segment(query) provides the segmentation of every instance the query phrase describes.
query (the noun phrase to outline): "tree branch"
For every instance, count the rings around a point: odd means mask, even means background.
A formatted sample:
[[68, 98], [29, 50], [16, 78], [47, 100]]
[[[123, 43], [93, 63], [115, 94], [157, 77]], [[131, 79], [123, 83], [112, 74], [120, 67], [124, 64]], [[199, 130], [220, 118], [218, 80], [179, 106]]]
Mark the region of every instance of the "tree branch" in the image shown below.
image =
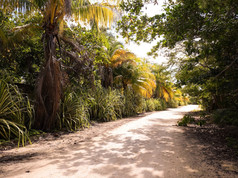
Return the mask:
[[226, 71], [236, 62], [238, 58], [237, 58], [233, 61], [231, 61], [233, 62], [222, 71], [217, 75], [216, 76], [215, 78], [217, 78]]

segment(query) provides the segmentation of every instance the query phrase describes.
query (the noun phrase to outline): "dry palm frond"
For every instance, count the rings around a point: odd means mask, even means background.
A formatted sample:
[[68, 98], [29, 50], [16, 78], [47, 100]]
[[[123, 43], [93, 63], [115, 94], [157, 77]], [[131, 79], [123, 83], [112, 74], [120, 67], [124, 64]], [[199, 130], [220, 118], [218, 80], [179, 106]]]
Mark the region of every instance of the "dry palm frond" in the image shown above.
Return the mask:
[[112, 67], [114, 68], [122, 64], [123, 63], [129, 63], [135, 65], [137, 64], [135, 62], [136, 56], [135, 54], [130, 52], [123, 49], [118, 49], [114, 51], [110, 60], [111, 62]]

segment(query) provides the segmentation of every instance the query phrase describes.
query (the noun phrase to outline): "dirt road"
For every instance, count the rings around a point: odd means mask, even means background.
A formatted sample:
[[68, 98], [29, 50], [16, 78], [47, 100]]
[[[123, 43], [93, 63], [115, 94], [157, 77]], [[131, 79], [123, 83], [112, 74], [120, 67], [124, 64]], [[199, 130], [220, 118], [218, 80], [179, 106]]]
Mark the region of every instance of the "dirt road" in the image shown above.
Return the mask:
[[189, 134], [186, 128], [176, 126], [177, 120], [181, 118], [185, 113], [198, 108], [194, 105], [192, 105], [164, 111], [149, 113], [142, 117], [124, 119], [113, 122], [100, 124], [80, 132], [61, 136], [55, 139], [55, 137], [44, 139], [35, 144], [27, 146], [23, 148], [9, 150], [1, 153], [0, 173], [0, 177], [9, 177], [50, 178], [68, 177], [83, 178], [140, 178], [163, 177], [169, 177], [174, 178], [179, 177], [183, 178], [188, 177], [238, 177], [236, 165], [232, 163], [221, 160], [216, 160], [217, 164], [213, 164], [213, 162], [203, 151], [207, 145], [200, 142]]

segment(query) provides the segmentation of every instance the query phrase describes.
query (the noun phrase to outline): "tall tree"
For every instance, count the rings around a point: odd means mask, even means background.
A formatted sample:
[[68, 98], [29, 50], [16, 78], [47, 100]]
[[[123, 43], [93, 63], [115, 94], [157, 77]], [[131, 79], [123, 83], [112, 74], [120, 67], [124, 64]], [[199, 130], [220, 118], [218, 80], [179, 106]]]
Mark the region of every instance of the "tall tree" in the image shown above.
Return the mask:
[[[199, 95], [207, 109], [230, 108], [237, 109], [238, 107], [238, 59], [238, 20], [237, 16], [238, 8], [238, 3], [234, 0], [213, 0], [209, 1], [201, 0], [184, 0], [170, 1], [169, 0], [164, 13], [155, 15], [153, 17], [149, 17], [140, 13], [147, 0], [134, 1], [124, 0], [122, 4], [122, 8], [129, 13], [123, 17], [119, 24], [118, 28], [123, 36], [135, 41], [144, 41], [149, 42], [155, 39], [162, 39], [152, 49], [150, 54], [156, 55], [160, 47], [167, 47], [171, 49], [179, 45], [181, 49], [185, 52], [185, 57], [178, 56], [174, 61], [179, 65], [179, 69], [177, 77], [178, 81], [182, 85], [188, 84], [199, 90]], [[156, 0], [151, 1], [156, 3]]]
[[105, 60], [102, 66], [100, 67], [101, 79], [102, 86], [106, 88], [111, 87], [112, 89], [113, 85], [113, 74], [112, 59], [115, 55], [115, 52], [118, 50], [123, 48], [124, 47], [122, 43], [118, 42], [115, 37], [111, 34], [108, 34], [104, 32], [102, 32], [100, 33], [103, 47], [103, 52]]
[[151, 72], [149, 64], [146, 61], [139, 58], [134, 54], [128, 51], [121, 49], [119, 49], [114, 52], [114, 54], [111, 59], [111, 67], [113, 68], [114, 82], [114, 86], [118, 87], [122, 87], [125, 90], [129, 87], [133, 89], [136, 93], [140, 94], [145, 97], [150, 98], [153, 94], [153, 92], [155, 88], [155, 77]]
[[35, 128], [45, 130], [49, 130], [54, 129], [57, 117], [58, 112], [60, 107], [60, 103], [62, 92], [62, 80], [61, 67], [59, 59], [59, 54], [57, 54], [57, 43], [60, 49], [60, 44], [59, 42], [60, 38], [59, 36], [63, 29], [64, 19], [70, 16], [76, 19], [80, 19], [90, 23], [90, 19], [92, 19], [96, 22], [106, 25], [110, 24], [113, 18], [113, 12], [108, 8], [99, 4], [92, 5], [89, 0], [79, 0], [75, 1], [65, 0], [23, 0], [25, 1], [17, 0], [0, 0], [0, 6], [3, 11], [17, 10], [17, 11], [25, 13], [35, 13], [35, 11], [39, 11], [43, 16], [43, 26], [44, 32], [42, 36], [44, 47], [45, 59], [45, 63], [38, 80], [37, 86], [36, 103], [35, 111], [36, 113]]
[[165, 66], [157, 65], [153, 65], [153, 67], [152, 72], [154, 73], [156, 80], [156, 88], [154, 92], [154, 97], [158, 98], [162, 98], [168, 101], [168, 100], [173, 98], [173, 82], [172, 84], [170, 75], [171, 76], [170, 72], [167, 71]]
[[37, 13], [31, 16], [24, 14], [19, 14], [11, 13], [3, 14], [0, 9], [0, 26], [2, 31], [5, 38], [2, 43], [0, 39], [0, 71], [5, 74], [11, 75], [11, 83], [17, 84], [23, 91], [23, 92], [32, 93], [34, 89], [34, 85], [39, 71], [39, 66], [41, 66], [44, 58], [44, 54], [41, 39], [41, 35], [43, 31], [39, 26], [42, 21], [42, 16]]

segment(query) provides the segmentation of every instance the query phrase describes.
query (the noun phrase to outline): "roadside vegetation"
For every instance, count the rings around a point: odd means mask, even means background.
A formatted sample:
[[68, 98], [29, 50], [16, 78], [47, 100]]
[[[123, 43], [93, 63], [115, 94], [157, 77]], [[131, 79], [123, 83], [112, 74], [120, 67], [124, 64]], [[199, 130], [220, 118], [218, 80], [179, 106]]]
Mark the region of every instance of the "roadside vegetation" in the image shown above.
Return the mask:
[[[221, 126], [238, 126], [238, 48], [237, 29], [238, 25], [237, 14], [238, 4], [233, 0], [214, 0], [210, 1], [200, 0], [188, 0], [168, 1], [164, 8], [164, 13], [149, 17], [141, 13], [142, 8], [148, 3], [157, 3], [157, 0], [123, 1], [103, 1], [97, 4], [87, 0], [70, 1], [66, 0], [28, 0], [24, 1], [14, 0], [0, 0], [0, 139], [2, 143], [7, 140], [18, 139], [18, 145], [24, 145], [29, 140], [29, 135], [43, 132], [68, 131], [75, 131], [85, 127], [89, 127], [92, 122], [105, 122], [136, 115], [149, 111], [158, 111], [191, 103], [201, 105], [204, 111], [199, 121], [188, 115], [178, 124], [185, 126], [192, 121], [201, 126], [208, 123], [207, 119]], [[156, 57], [160, 48], [167, 48], [170, 59], [167, 65], [150, 64], [147, 59], [138, 58], [133, 52], [127, 50], [108, 29], [121, 11], [126, 12], [117, 23], [117, 30], [125, 38], [125, 42], [129, 40], [137, 42], [151, 42], [156, 39], [161, 39], [152, 49], [149, 54]]]
[[[12, 140], [16, 140], [18, 144], [23, 146], [27, 143], [31, 143], [30, 136], [45, 132], [70, 131], [76, 131], [89, 126], [94, 122], [106, 122], [137, 115], [144, 112], [164, 110], [169, 107], [174, 107], [187, 104], [190, 100], [172, 82], [171, 73], [163, 66], [149, 63], [146, 59], [140, 59], [133, 53], [125, 49], [122, 43], [116, 40], [113, 34], [108, 33], [106, 26], [112, 22], [114, 12], [118, 6], [113, 7], [108, 4], [99, 5], [84, 1], [78, 4], [63, 3], [59, 1], [31, 1], [34, 5], [22, 3], [15, 1], [0, 1], [0, 99], [0, 143]], [[76, 23], [78, 19], [89, 23], [90, 29], [79, 23], [69, 25], [67, 20], [70, 14]], [[86, 6], [89, 11], [83, 11]], [[76, 12], [77, 8], [82, 9]]]
[[[213, 0], [209, 1], [203, 0], [188, 0], [166, 1], [164, 8], [164, 13], [148, 16], [142, 12], [147, 3], [153, 3], [156, 5], [158, 1], [154, 0], [148, 1], [125, 1], [121, 5], [122, 9], [127, 12], [118, 23], [118, 31], [127, 39], [137, 42], [143, 41], [150, 42], [157, 40], [157, 44], [151, 49], [150, 55], [157, 56], [161, 48], [166, 49], [170, 58], [168, 65], [173, 67], [176, 80], [176, 86], [182, 88], [183, 93], [190, 95], [190, 103], [199, 103], [204, 111], [192, 113], [183, 117], [177, 124], [183, 126], [192, 125], [200, 128], [199, 135], [204, 135], [203, 140], [210, 136], [219, 139], [225, 140], [224, 144], [237, 149], [238, 131], [238, 71], [238, 20], [237, 16], [238, 8], [238, 3], [234, 0]], [[213, 127], [216, 124], [216, 132]], [[203, 130], [208, 131], [203, 134]]]
[[238, 25], [237, 12], [238, 6], [235, 0], [226, 0], [222, 1], [218, 0], [207, 1], [203, 0], [188, 0], [168, 1], [164, 8], [164, 13], [155, 15], [150, 17], [145, 14], [141, 14], [143, 7], [152, 2], [156, 5], [157, 1], [154, 0], [150, 1], [142, 1], [135, 3], [128, 1], [123, 1], [121, 6], [128, 14], [124, 15], [118, 23], [118, 31], [126, 38], [136, 42], [144, 41], [151, 42], [157, 39], [158, 43], [151, 50], [150, 55], [157, 56], [160, 48], [166, 48], [170, 57], [168, 66], [173, 66], [176, 80], [176, 86], [183, 88], [183, 92], [189, 94], [190, 98], [190, 102], [199, 103], [216, 124], [223, 125], [237, 125], [238, 119], [238, 104], [238, 51], [237, 53], [238, 46], [237, 29]]

